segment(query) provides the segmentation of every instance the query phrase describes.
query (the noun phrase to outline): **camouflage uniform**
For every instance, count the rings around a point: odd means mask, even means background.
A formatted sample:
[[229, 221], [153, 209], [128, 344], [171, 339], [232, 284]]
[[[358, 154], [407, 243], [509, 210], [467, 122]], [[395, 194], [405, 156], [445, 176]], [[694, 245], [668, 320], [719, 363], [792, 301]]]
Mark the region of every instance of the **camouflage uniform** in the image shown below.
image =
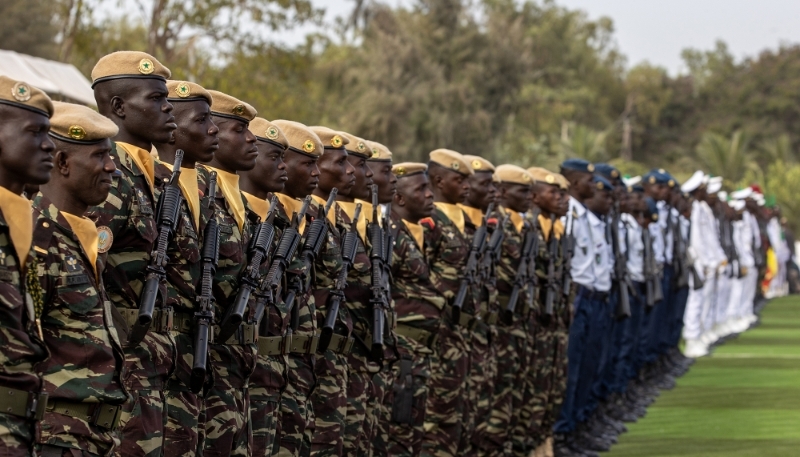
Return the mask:
[[[112, 307], [95, 272], [102, 268], [101, 263], [92, 264], [67, 220], [47, 198], [40, 194], [34, 200], [37, 218], [34, 234], [34, 243], [44, 297], [44, 307], [41, 321], [44, 338], [49, 354], [48, 358], [35, 367], [43, 375], [43, 391], [49, 395], [47, 409], [42, 420], [37, 423], [37, 447], [40, 452], [48, 448], [82, 450], [98, 455], [108, 455], [119, 442], [119, 438], [115, 430], [121, 405], [128, 399], [121, 382], [124, 354], [111, 315]], [[87, 421], [86, 416], [96, 415], [95, 419]]]
[[[251, 436], [249, 432], [249, 404], [248, 381], [255, 368], [256, 351], [254, 326], [245, 323], [227, 342], [215, 341], [210, 346], [209, 362], [212, 370], [213, 386], [207, 390], [205, 401], [203, 455], [208, 457], [249, 455], [251, 446]], [[252, 221], [245, 217], [241, 231], [232, 209], [218, 184], [213, 213], [209, 206], [209, 195], [205, 194], [200, 202], [206, 221], [215, 216], [220, 228], [219, 247], [219, 259], [213, 284], [213, 294], [215, 298], [215, 321], [219, 324], [227, 308], [231, 306], [238, 290], [239, 278], [246, 267], [247, 253]], [[207, 188], [210, 172], [209, 168], [198, 166], [198, 179], [201, 187]], [[240, 193], [232, 197], [245, 199]], [[215, 324], [215, 334], [220, 330]]]
[[[439, 339], [432, 358], [430, 379], [426, 413], [426, 434], [423, 446], [423, 455], [458, 455], [462, 436], [464, 415], [469, 407], [467, 385], [467, 377], [469, 370], [469, 354], [466, 329], [451, 320], [451, 309], [448, 305], [444, 311], [439, 330]], [[469, 253], [469, 241], [459, 229], [438, 206], [431, 217], [433, 224], [426, 225], [425, 240], [425, 249], [430, 268], [431, 282], [449, 303], [458, 291], [460, 278]], [[468, 299], [464, 306], [463, 316], [469, 319], [468, 313], [475, 310], [468, 293]]]
[[[10, 234], [10, 230], [5, 216], [0, 210], [0, 306], [0, 372], [0, 389], [6, 398], [7, 392], [14, 390], [20, 395], [36, 398], [41, 388], [41, 380], [32, 367], [46, 357], [46, 352], [37, 331], [35, 322], [36, 316], [41, 314], [41, 290], [35, 275], [36, 271], [35, 256], [32, 245], [25, 259], [18, 259]], [[11, 457], [31, 455], [31, 446], [34, 441], [33, 415], [26, 419], [26, 411], [6, 412], [5, 407], [0, 416], [0, 454]], [[27, 266], [24, 270], [20, 268], [21, 261]]]
[[[496, 356], [498, 361], [497, 376], [495, 382], [492, 409], [487, 427], [484, 448], [485, 453], [490, 456], [507, 455], [512, 451], [512, 435], [517, 423], [517, 414], [522, 401], [522, 391], [520, 387], [524, 381], [523, 372], [526, 361], [527, 339], [527, 321], [530, 313], [523, 293], [516, 305], [513, 320], [510, 324], [502, 321], [497, 326]], [[507, 218], [503, 227], [504, 238], [500, 260], [497, 266], [497, 283], [499, 310], [505, 310], [520, 261], [524, 232], [517, 229], [511, 219]]]
[[[287, 323], [286, 315], [275, 306], [265, 309], [259, 332], [258, 355], [255, 370], [250, 377], [249, 385], [250, 403], [250, 427], [253, 438], [252, 457], [267, 457], [272, 455], [279, 429], [279, 422], [281, 391], [287, 386], [286, 371], [287, 356], [282, 353], [281, 343]], [[273, 241], [273, 247], [279, 242], [285, 220], [277, 215], [286, 212], [278, 202], [273, 224], [275, 228], [275, 237]], [[262, 264], [261, 273], [263, 277], [267, 274], [271, 259], [266, 258]], [[249, 214], [254, 214], [251, 204], [246, 198], [244, 207]], [[250, 323], [255, 324], [255, 309], [251, 306]], [[248, 218], [254, 219], [259, 217], [255, 215]]]
[[[426, 408], [433, 351], [438, 338], [442, 310], [445, 305], [445, 298], [438, 293], [430, 279], [430, 273], [423, 246], [418, 245], [406, 223], [396, 215], [392, 213], [390, 229], [394, 238], [392, 269], [392, 295], [397, 313], [396, 342], [399, 360], [392, 365], [392, 383], [388, 385], [388, 394], [384, 396], [385, 409], [389, 414], [379, 418], [379, 434], [389, 436], [387, 441], [376, 440], [375, 454], [397, 456], [420, 456], [425, 435]], [[405, 393], [410, 394], [410, 423], [400, 423], [394, 418], [402, 410], [395, 400]]]
[[[134, 400], [125, 405], [120, 422], [122, 444], [116, 448], [115, 455], [127, 457], [157, 456], [161, 454], [167, 417], [164, 392], [168, 379], [174, 368], [175, 344], [168, 328], [154, 325], [137, 347], [127, 347], [129, 326], [124, 320], [126, 315], [135, 314], [139, 306], [139, 295], [142, 289], [154, 241], [157, 237], [154, 195], [144, 173], [134, 161], [125, 148], [136, 150], [135, 146], [117, 143], [112, 146], [111, 156], [120, 175], [114, 177], [108, 197], [102, 205], [90, 209], [89, 217], [94, 219], [101, 236], [101, 243], [110, 243], [103, 275], [103, 282], [109, 298], [123, 317], [117, 328], [122, 343], [125, 347], [125, 389], [132, 394]], [[153, 320], [157, 322], [162, 311], [158, 310]]]
[[[318, 353], [315, 367], [316, 387], [311, 397], [315, 419], [312, 439], [311, 456], [339, 456], [343, 455], [347, 408], [347, 389], [350, 382], [347, 364], [347, 357], [343, 350], [352, 330], [352, 321], [342, 299], [334, 331], [336, 339], [324, 353]], [[316, 259], [312, 294], [316, 310], [316, 329], [321, 329], [324, 324], [328, 310], [328, 303], [342, 268], [341, 245], [342, 214], [338, 205], [333, 204], [326, 219], [328, 226], [327, 238]], [[315, 206], [312, 215], [316, 218], [325, 203], [320, 197], [314, 197]], [[338, 341], [343, 342], [337, 346]], [[335, 226], [331, 221], [336, 221]]]
[[[483, 447], [491, 411], [494, 383], [497, 376], [497, 366], [496, 347], [493, 343], [497, 335], [496, 324], [498, 316], [497, 301], [498, 296], [494, 276], [494, 266], [490, 255], [485, 255], [480, 261], [479, 273], [483, 283], [481, 289], [477, 291], [476, 301], [479, 305], [470, 326], [474, 327], [470, 342], [470, 371], [468, 380], [469, 402], [470, 406], [465, 429], [460, 447], [466, 456], [476, 456]], [[471, 240], [483, 221], [466, 217], [465, 234]], [[493, 218], [489, 223], [490, 227], [497, 224], [497, 219]], [[487, 243], [492, 229], [488, 228]]]

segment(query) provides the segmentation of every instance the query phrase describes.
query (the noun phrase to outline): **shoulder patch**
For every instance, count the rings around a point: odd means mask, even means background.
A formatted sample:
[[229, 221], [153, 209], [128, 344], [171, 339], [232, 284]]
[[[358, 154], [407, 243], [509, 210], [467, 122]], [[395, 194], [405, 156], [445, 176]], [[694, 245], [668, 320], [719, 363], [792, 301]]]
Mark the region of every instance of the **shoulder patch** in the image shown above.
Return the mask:
[[98, 227], [98, 253], [105, 253], [109, 251], [113, 243], [114, 236], [109, 227], [105, 226], [100, 226], [102, 227]]

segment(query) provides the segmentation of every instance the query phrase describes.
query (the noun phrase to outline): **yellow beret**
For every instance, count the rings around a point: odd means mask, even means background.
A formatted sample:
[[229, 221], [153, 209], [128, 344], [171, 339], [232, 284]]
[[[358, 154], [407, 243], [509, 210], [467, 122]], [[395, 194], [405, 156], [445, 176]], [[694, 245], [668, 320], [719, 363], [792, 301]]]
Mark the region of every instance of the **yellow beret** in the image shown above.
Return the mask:
[[561, 186], [556, 177], [556, 174], [544, 168], [540, 167], [532, 167], [527, 169], [528, 172], [536, 183], [540, 183]]
[[407, 177], [425, 172], [428, 168], [426, 164], [422, 163], [405, 162], [403, 163], [397, 164], [392, 167], [392, 171], [398, 179]]
[[117, 135], [119, 130], [117, 125], [109, 119], [90, 108], [76, 104], [53, 101], [54, 111], [50, 121], [51, 126], [49, 134], [56, 139], [70, 143], [83, 144], [94, 144]]
[[437, 149], [429, 153], [429, 159], [430, 161], [450, 170], [455, 171], [463, 175], [473, 175], [473, 170], [462, 154], [448, 149]]
[[130, 78], [143, 79], [156, 79], [167, 80], [171, 75], [170, 70], [162, 64], [154, 57], [146, 53], [138, 51], [119, 51], [107, 55], [101, 58], [94, 67], [91, 73], [92, 83], [92, 87], [101, 82], [114, 79], [126, 79]]
[[256, 109], [249, 104], [227, 94], [213, 90], [208, 90], [212, 98], [211, 111], [213, 115], [240, 120], [247, 122], [252, 120], [256, 117], [257, 113]]
[[366, 140], [346, 132], [341, 132], [349, 141], [347, 142], [345, 147], [349, 154], [353, 154], [365, 158], [371, 157], [372, 153], [371, 149], [367, 144]]
[[474, 172], [486, 172], [484, 171], [494, 172], [495, 168], [493, 164], [487, 160], [483, 158], [478, 156], [468, 155], [463, 155], [464, 159], [469, 163], [471, 167]]
[[286, 120], [276, 120], [271, 122], [282, 131], [286, 138], [288, 145], [288, 150], [308, 156], [316, 158], [322, 155], [324, 148], [323, 144], [318, 135], [308, 127], [300, 123]]
[[570, 184], [568, 180], [561, 174], [556, 173], [555, 176], [560, 188], [564, 190], [568, 190], [570, 186]]
[[281, 129], [271, 122], [261, 117], [255, 117], [249, 124], [248, 128], [250, 131], [258, 140], [274, 144], [277, 146], [282, 147], [284, 150], [288, 148], [288, 140], [281, 130]]
[[210, 93], [204, 88], [198, 84], [186, 81], [168, 80], [167, 82], [168, 94], [167, 98], [170, 102], [193, 101], [204, 99], [210, 106], [213, 102], [213, 99]]
[[369, 161], [392, 161], [392, 154], [387, 147], [380, 143], [372, 141], [366, 141], [367, 145], [371, 152], [370, 156]]
[[509, 183], [525, 185], [530, 185], [534, 182], [532, 176], [524, 169], [515, 165], [504, 164], [497, 167], [495, 173], [503, 183]]
[[46, 93], [21, 81], [19, 81], [0, 75], [0, 103], [25, 109], [39, 113], [48, 117], [52, 116], [53, 112], [53, 105], [51, 100]]
[[347, 138], [343, 132], [338, 131], [322, 126], [313, 126], [309, 127], [320, 139], [325, 148], [338, 149], [344, 149], [349, 142], [349, 138]]

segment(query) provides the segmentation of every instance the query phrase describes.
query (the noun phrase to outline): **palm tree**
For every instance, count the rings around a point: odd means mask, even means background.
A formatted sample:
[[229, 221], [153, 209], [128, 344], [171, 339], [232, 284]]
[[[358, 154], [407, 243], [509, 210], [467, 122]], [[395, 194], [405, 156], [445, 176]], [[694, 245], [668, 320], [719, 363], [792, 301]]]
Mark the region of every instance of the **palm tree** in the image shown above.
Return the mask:
[[594, 163], [608, 161], [608, 155], [606, 147], [606, 140], [609, 132], [604, 131], [596, 131], [582, 124], [570, 123], [565, 123], [562, 129], [561, 139], [559, 145], [561, 156], [565, 158], [575, 157], [584, 159]]
[[743, 178], [748, 170], [757, 169], [758, 165], [754, 162], [750, 136], [741, 130], [737, 130], [728, 138], [713, 132], [705, 132], [696, 148], [696, 155], [706, 172], [716, 176], [722, 176], [728, 186], [738, 182]]
[[793, 150], [790, 138], [788, 134], [782, 134], [776, 138], [772, 137], [763, 141], [759, 148], [761, 152], [762, 160], [762, 166], [765, 167], [772, 163], [781, 162], [788, 165], [793, 164], [797, 162], [794, 149]]

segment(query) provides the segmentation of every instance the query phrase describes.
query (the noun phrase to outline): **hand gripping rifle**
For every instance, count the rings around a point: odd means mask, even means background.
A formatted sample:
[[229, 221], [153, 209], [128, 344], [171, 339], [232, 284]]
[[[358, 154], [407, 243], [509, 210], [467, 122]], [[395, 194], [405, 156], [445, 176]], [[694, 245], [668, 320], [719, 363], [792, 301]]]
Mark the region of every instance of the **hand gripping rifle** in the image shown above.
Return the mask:
[[275, 210], [277, 206], [277, 197], [273, 196], [265, 220], [258, 225], [255, 233], [250, 243], [248, 256], [250, 261], [240, 280], [240, 287], [232, 306], [228, 308], [220, 326], [219, 340], [223, 342], [228, 340], [236, 331], [244, 320], [244, 314], [251, 295], [254, 291], [258, 294], [261, 274], [260, 269], [263, 262], [268, 256], [275, 234], [275, 228], [273, 224]]
[[371, 295], [370, 302], [372, 309], [372, 338], [370, 350], [371, 358], [377, 362], [382, 362], [384, 351], [385, 312], [389, 309], [389, 300], [391, 300], [391, 293], [389, 289], [389, 266], [392, 250], [392, 242], [388, 227], [388, 211], [382, 228], [378, 221], [379, 206], [378, 201], [378, 186], [373, 184], [371, 197], [373, 213], [371, 222], [368, 227], [368, 235], [371, 246], [370, 258], [371, 264]]
[[611, 236], [614, 259], [614, 282], [613, 286], [617, 289], [618, 294], [618, 298], [616, 310], [616, 319], [623, 320], [631, 316], [630, 295], [632, 288], [627, 268], [627, 259], [621, 250], [621, 241], [619, 236], [620, 218], [620, 214], [618, 202], [612, 218]]
[[513, 321], [513, 317], [521, 290], [527, 287], [530, 281], [529, 274], [529, 264], [531, 256], [538, 250], [538, 236], [534, 228], [526, 224], [525, 234], [523, 240], [523, 245], [519, 261], [519, 265], [515, 277], [507, 306], [504, 312], [504, 319], [506, 323], [510, 325]]
[[494, 204], [491, 203], [484, 214], [481, 226], [474, 233], [464, 274], [460, 280], [460, 285], [454, 300], [452, 310], [452, 321], [458, 325], [462, 309], [470, 288], [478, 283], [479, 277], [478, 271], [479, 263], [485, 252], [487, 246], [488, 230], [488, 217], [494, 208]]
[[292, 214], [290, 224], [283, 232], [272, 258], [268, 273], [263, 280], [256, 300], [254, 321], [259, 327], [259, 334], [266, 335], [267, 321], [262, 321], [263, 316], [265, 316], [267, 307], [274, 305], [277, 299], [278, 291], [281, 285], [286, 271], [300, 243], [301, 237], [299, 226], [305, 215], [311, 201], [311, 196], [307, 196], [304, 200], [300, 211]]
[[561, 268], [561, 272], [563, 277], [563, 296], [569, 297], [571, 292], [572, 280], [570, 270], [572, 258], [574, 253], [575, 243], [574, 235], [571, 233], [565, 233], [562, 238], [564, 257]]
[[152, 323], [156, 302], [159, 296], [162, 307], [166, 302], [166, 297], [160, 293], [160, 287], [166, 280], [166, 274], [165, 267], [168, 261], [167, 252], [168, 245], [177, 227], [180, 216], [179, 212], [183, 196], [179, 184], [179, 179], [181, 172], [181, 165], [184, 151], [179, 149], [175, 152], [175, 158], [171, 177], [159, 198], [157, 216], [158, 236], [152, 252], [150, 262], [146, 269], [147, 273], [144, 286], [140, 297], [139, 310], [137, 320], [132, 327], [128, 341], [129, 347], [135, 347], [144, 339]]
[[642, 231], [644, 247], [644, 268], [646, 295], [646, 307], [651, 308], [659, 301], [663, 299], [663, 293], [660, 282], [655, 260], [650, 232], [646, 227]]
[[347, 276], [354, 263], [355, 258], [359, 241], [356, 227], [361, 212], [362, 204], [356, 204], [354, 215], [350, 229], [346, 230], [342, 243], [342, 256], [343, 264], [338, 277], [335, 282], [334, 288], [331, 292], [331, 296], [325, 321], [321, 333], [318, 345], [318, 351], [323, 352], [327, 350], [330, 344], [334, 331], [335, 325], [337, 321], [341, 303], [344, 299], [344, 290], [347, 284]]
[[[316, 259], [322, 246], [327, 238], [328, 230], [326, 218], [327, 214], [334, 202], [339, 189], [333, 188], [324, 207], [321, 207], [316, 217], [307, 227], [303, 244], [299, 257], [303, 265], [303, 271], [308, 272], [312, 270]], [[290, 314], [290, 327], [288, 331], [289, 336], [299, 325], [299, 311], [295, 305], [295, 301], [298, 295], [304, 294], [307, 290], [307, 282], [298, 277], [294, 277], [289, 285], [288, 291], [284, 301], [286, 309], [286, 312]]]
[[[194, 315], [195, 323], [194, 355], [190, 380], [190, 388], [192, 392], [199, 393], [205, 382], [208, 365], [208, 356], [210, 336], [214, 318], [214, 307], [215, 299], [212, 292], [212, 286], [218, 261], [220, 234], [219, 226], [215, 216], [214, 211], [204, 230], [204, 241], [201, 258], [202, 266], [200, 282], [200, 289], [197, 299], [197, 310]], [[217, 172], [211, 172], [208, 190], [208, 197], [209, 206], [213, 211], [215, 207]]]

